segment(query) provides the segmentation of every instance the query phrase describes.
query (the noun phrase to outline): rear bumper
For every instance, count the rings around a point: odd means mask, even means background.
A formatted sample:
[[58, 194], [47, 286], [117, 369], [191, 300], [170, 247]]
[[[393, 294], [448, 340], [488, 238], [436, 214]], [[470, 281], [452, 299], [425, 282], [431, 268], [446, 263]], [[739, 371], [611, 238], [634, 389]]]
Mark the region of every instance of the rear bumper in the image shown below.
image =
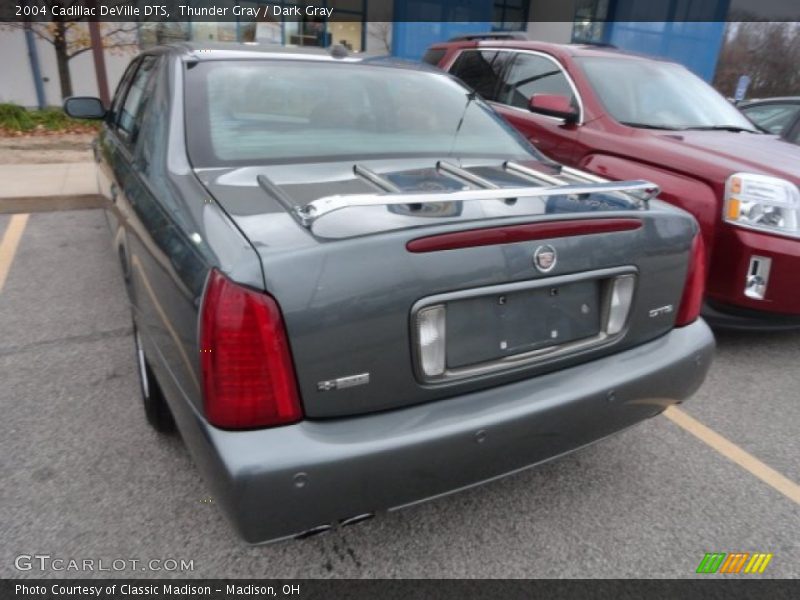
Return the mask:
[[280, 428], [240, 432], [222, 431], [211, 426], [185, 405], [177, 419], [183, 435], [221, 506], [243, 538], [252, 543], [285, 537], [319, 526], [377, 510], [396, 508], [486, 481], [570, 451], [637, 423], [690, 396], [700, 386], [710, 365], [715, 340], [705, 322], [701, 320], [644, 345], [599, 360], [521, 382], [422, 405], [358, 417], [305, 422]]

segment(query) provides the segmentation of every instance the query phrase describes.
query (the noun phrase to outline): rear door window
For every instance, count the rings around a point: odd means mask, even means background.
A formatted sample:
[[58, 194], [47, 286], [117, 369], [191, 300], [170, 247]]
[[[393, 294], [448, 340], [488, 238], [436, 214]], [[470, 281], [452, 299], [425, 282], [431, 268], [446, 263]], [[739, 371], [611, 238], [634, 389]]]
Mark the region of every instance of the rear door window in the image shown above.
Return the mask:
[[146, 90], [154, 72], [158, 57], [152, 56], [144, 56], [132, 80], [118, 117], [117, 127], [120, 137], [132, 144], [135, 140], [141, 123], [141, 112], [146, 96]]
[[450, 73], [457, 77], [486, 100], [496, 100], [497, 92], [502, 75], [502, 69], [505, 63], [502, 59], [498, 60], [499, 51], [493, 50], [466, 50], [460, 54], [450, 69]]
[[138, 60], [133, 60], [126, 69], [118, 85], [114, 96], [112, 102], [109, 113], [107, 117], [107, 122], [112, 125], [116, 122], [126, 93], [129, 87], [132, 77], [135, 72], [139, 62]]
[[572, 105], [577, 109], [577, 101], [570, 85], [563, 71], [554, 61], [542, 56], [520, 53], [515, 57], [503, 86], [503, 93], [498, 101], [511, 106], [528, 109], [530, 98], [535, 94], [555, 94], [567, 96], [571, 101]]

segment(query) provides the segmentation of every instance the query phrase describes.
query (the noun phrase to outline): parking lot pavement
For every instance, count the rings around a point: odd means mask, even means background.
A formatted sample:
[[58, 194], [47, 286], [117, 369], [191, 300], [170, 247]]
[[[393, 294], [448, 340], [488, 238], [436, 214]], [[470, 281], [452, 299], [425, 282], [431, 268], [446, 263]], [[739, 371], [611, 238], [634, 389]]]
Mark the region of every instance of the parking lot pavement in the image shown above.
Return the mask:
[[[176, 559], [193, 560], [193, 572], [103, 572], [105, 576], [284, 577], [692, 577], [705, 552], [766, 552], [775, 554], [764, 576], [800, 577], [800, 505], [662, 415], [579, 452], [494, 483], [391, 514], [321, 537], [249, 548], [238, 539], [221, 516], [179, 438], [159, 436], [147, 427], [140, 404], [128, 308], [101, 210], [31, 214], [15, 250], [0, 246], [0, 276], [4, 262], [10, 267], [4, 286], [0, 277], [0, 409], [4, 418], [0, 445], [0, 503], [0, 576], [85, 576], [79, 571], [16, 571], [13, 560], [20, 554], [44, 554], [63, 559]], [[681, 409], [795, 483], [800, 479], [798, 354], [800, 334], [728, 334], [719, 336], [719, 351], [706, 386]], [[0, 240], [12, 222], [12, 215], [0, 215]]]

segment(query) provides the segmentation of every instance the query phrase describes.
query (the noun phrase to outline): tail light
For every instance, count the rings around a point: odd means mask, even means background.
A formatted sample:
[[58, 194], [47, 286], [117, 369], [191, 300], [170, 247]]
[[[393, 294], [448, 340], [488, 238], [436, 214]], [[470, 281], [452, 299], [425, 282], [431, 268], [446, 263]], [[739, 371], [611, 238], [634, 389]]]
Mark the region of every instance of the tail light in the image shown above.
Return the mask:
[[702, 233], [698, 232], [695, 236], [692, 243], [689, 267], [683, 292], [675, 323], [676, 327], [684, 326], [693, 322], [699, 317], [704, 296], [706, 276], [706, 253]]
[[292, 423], [302, 419], [302, 414], [287, 337], [279, 307], [272, 297], [235, 284], [215, 269], [209, 276], [201, 311], [200, 347], [205, 413], [209, 422], [217, 427], [233, 429], [254, 428]]

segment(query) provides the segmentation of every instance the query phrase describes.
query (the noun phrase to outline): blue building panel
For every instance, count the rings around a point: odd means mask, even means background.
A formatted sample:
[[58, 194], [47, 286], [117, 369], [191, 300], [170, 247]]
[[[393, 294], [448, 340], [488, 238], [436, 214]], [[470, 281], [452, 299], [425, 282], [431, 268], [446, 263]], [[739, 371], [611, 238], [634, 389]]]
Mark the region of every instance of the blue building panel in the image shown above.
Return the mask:
[[611, 22], [606, 25], [604, 41], [625, 50], [663, 57], [683, 64], [707, 81], [712, 81], [723, 40], [730, 0], [672, 0], [667, 2], [649, 3], [638, 0], [618, 0], [610, 4], [608, 17]]
[[419, 60], [431, 44], [443, 41], [458, 35], [491, 31], [492, 25], [493, 3], [485, 0], [415, 0], [401, 1], [394, 1], [394, 22], [392, 36], [392, 55], [413, 60]]
[[725, 22], [615, 22], [609, 26], [608, 42], [621, 49], [665, 58], [681, 63], [708, 82], [713, 78], [726, 26]]

